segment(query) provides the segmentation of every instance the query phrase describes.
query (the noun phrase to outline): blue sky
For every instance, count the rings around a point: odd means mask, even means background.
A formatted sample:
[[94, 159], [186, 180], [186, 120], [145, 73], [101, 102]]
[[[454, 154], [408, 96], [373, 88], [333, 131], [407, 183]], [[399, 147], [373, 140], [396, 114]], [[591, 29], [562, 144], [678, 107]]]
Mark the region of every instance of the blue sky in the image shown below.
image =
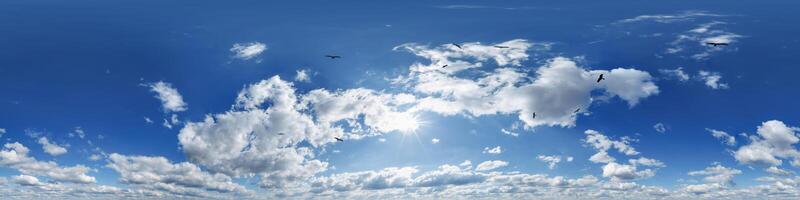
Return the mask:
[[[8, 1], [0, 2], [0, 164], [0, 196], [5, 199], [74, 198], [118, 199], [122, 198], [321, 199], [481, 199], [542, 198], [789, 199], [800, 196], [799, 107], [795, 104], [800, 44], [795, 1], [681, 1], [666, 3], [634, 1], [596, 2], [562, 1], [367, 1], [229, 2], [207, 1]], [[727, 46], [711, 47], [705, 42], [723, 42]], [[341, 55], [340, 59], [328, 59], [324, 55]], [[600, 73], [607, 79], [595, 82]]]

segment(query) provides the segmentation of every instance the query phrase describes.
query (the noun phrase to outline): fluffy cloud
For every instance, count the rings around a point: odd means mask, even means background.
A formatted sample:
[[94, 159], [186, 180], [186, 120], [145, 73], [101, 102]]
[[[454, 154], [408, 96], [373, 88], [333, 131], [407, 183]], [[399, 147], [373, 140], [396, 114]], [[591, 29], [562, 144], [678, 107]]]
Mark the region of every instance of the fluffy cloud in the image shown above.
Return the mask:
[[717, 163], [713, 166], [709, 166], [703, 170], [689, 172], [688, 175], [693, 176], [706, 176], [702, 179], [706, 182], [713, 183], [718, 183], [730, 185], [734, 185], [733, 184], [732, 180], [734, 176], [742, 173], [740, 170], [728, 168], [720, 165], [721, 164]]
[[230, 50], [230, 51], [234, 53], [233, 58], [235, 58], [243, 60], [249, 60], [258, 56], [268, 48], [265, 44], [258, 42], [251, 42], [249, 43], [235, 43]]
[[486, 171], [493, 170], [498, 168], [507, 166], [508, 164], [509, 163], [501, 160], [493, 160], [491, 161], [485, 161], [479, 164], [475, 169], [477, 171]]
[[163, 184], [180, 187], [200, 188], [212, 191], [225, 192], [246, 192], [246, 189], [242, 186], [232, 182], [231, 178], [223, 174], [212, 174], [203, 171], [197, 166], [188, 162], [176, 163], [172, 163], [164, 157], [127, 156], [114, 153], [109, 156], [109, 162], [107, 166], [120, 174], [120, 181], [127, 184], [148, 185]]
[[13, 176], [12, 180], [14, 183], [25, 186], [40, 186], [45, 184], [41, 182], [37, 178], [33, 176], [23, 175]]
[[750, 144], [741, 147], [734, 152], [734, 156], [739, 163], [748, 164], [762, 164], [772, 166], [778, 166], [782, 164], [782, 159], [792, 159], [791, 165], [796, 166], [800, 166], [800, 152], [792, 146], [800, 141], [795, 132], [799, 129], [796, 127], [789, 127], [781, 121], [775, 120], [769, 120], [757, 128], [757, 135], [750, 136]]
[[67, 149], [56, 144], [52, 143], [45, 137], [42, 137], [38, 139], [38, 143], [42, 145], [43, 150], [47, 153], [53, 156], [56, 156], [61, 155], [67, 153]]
[[6, 129], [2, 128], [0, 128], [0, 138], [6, 133]]
[[713, 46], [705, 44], [708, 42], [724, 43], [733, 44], [737, 42], [737, 39], [744, 36], [714, 28], [727, 23], [715, 21], [709, 23], [701, 24], [697, 27], [677, 35], [676, 39], [669, 43], [670, 47], [665, 52], [668, 54], [677, 54], [681, 52], [690, 52], [692, 59], [702, 60], [706, 59], [717, 52], [730, 51], [735, 51], [737, 48], [730, 46]]
[[736, 145], [736, 141], [735, 137], [723, 131], [712, 129], [710, 129], [706, 128], [706, 130], [710, 132], [712, 135], [714, 137], [723, 141], [723, 143], [729, 146], [733, 146]]
[[432, 144], [437, 144], [441, 141], [437, 138], [433, 138], [431, 141]]
[[302, 69], [301, 70], [297, 70], [296, 73], [294, 80], [300, 82], [310, 82], [310, 76], [308, 70]]
[[722, 77], [719, 73], [706, 71], [702, 70], [698, 72], [698, 78], [704, 81], [705, 85], [713, 89], [727, 89], [728, 85], [725, 83], [721, 83], [720, 81]]
[[60, 181], [74, 183], [95, 183], [95, 178], [86, 174], [91, 170], [91, 169], [82, 165], [78, 165], [71, 167], [61, 167], [53, 161], [48, 162], [40, 161], [28, 156], [29, 150], [28, 148], [19, 143], [15, 142], [16, 143], [6, 143], [0, 154], [0, 166], [10, 167], [16, 169], [24, 175], [43, 176], [50, 178], [56, 181]]
[[688, 185], [684, 187], [684, 190], [690, 193], [697, 194], [703, 194], [722, 190], [726, 190], [730, 187], [734, 185], [733, 178], [734, 176], [743, 173], [737, 169], [733, 169], [722, 166], [718, 163], [715, 163], [714, 166], [710, 166], [702, 170], [689, 172], [688, 175], [693, 176], [704, 176], [703, 181], [707, 183], [700, 184]]
[[682, 67], [679, 67], [675, 69], [659, 69], [659, 72], [665, 75], [670, 78], [675, 78], [678, 80], [682, 82], [688, 81], [690, 78], [690, 76], [685, 72], [684, 72]]
[[[304, 94], [296, 92], [292, 83], [275, 76], [244, 87], [239, 93], [231, 109], [222, 113], [210, 114], [200, 121], [186, 122], [178, 135], [180, 147], [190, 162], [197, 164], [212, 173], [238, 178], [259, 176], [261, 188], [289, 188], [300, 180], [306, 180], [328, 168], [328, 163], [315, 158], [315, 151], [335, 141], [334, 137], [358, 139], [395, 131], [411, 132], [421, 125], [417, 117], [422, 112], [429, 111], [445, 115], [460, 114], [483, 115], [516, 113], [528, 128], [540, 125], [573, 126], [578, 115], [572, 112], [577, 108], [587, 108], [592, 101], [592, 91], [601, 90], [606, 97], [619, 97], [632, 106], [636, 105], [641, 99], [659, 92], [648, 73], [632, 69], [586, 70], [570, 59], [560, 57], [552, 59], [536, 71], [537, 76], [529, 77], [524, 70], [513, 67], [501, 67], [476, 78], [456, 77], [464, 70], [478, 70], [486, 62], [491, 61], [500, 66], [520, 66], [529, 56], [527, 52], [531, 49], [548, 49], [550, 44], [532, 43], [523, 40], [513, 40], [496, 44], [510, 48], [498, 48], [478, 43], [465, 43], [462, 50], [448, 44], [435, 48], [413, 44], [401, 45], [395, 49], [404, 49], [432, 61], [431, 65], [411, 64], [409, 77], [395, 79], [394, 83], [413, 87], [414, 94], [384, 92], [361, 88], [331, 91], [324, 89], [316, 89]], [[482, 162], [476, 169], [488, 170], [507, 165], [504, 161]], [[593, 80], [600, 74], [605, 74], [606, 80], [598, 84]], [[530, 114], [535, 111], [538, 116], [533, 120]], [[449, 64], [448, 68], [441, 68], [440, 64]]]
[[498, 154], [502, 153], [502, 149], [501, 146], [497, 146], [493, 148], [485, 147], [482, 152], [485, 154]]
[[640, 157], [636, 159], [629, 159], [629, 164], [621, 164], [616, 162], [616, 159], [608, 154], [608, 150], [615, 149], [620, 153], [627, 156], [635, 156], [640, 154], [640, 152], [636, 151], [630, 144], [631, 139], [624, 137], [620, 140], [614, 140], [594, 130], [585, 131], [586, 137], [583, 142], [594, 148], [598, 152], [589, 158], [589, 160], [595, 163], [606, 163], [602, 168], [603, 172], [603, 177], [611, 178], [611, 181], [627, 181], [648, 178], [654, 176], [656, 171], [652, 168], [638, 170], [639, 167], [656, 167], [654, 168], [666, 167], [663, 163], [657, 160], [644, 157]]
[[[587, 70], [568, 58], [558, 57], [552, 59], [537, 69], [535, 77], [516, 67], [529, 57], [526, 53], [529, 49], [544, 50], [549, 49], [549, 44], [533, 43], [523, 40], [512, 40], [499, 44], [510, 48], [502, 49], [478, 43], [465, 43], [463, 50], [448, 44], [433, 48], [424, 45], [406, 44], [394, 48], [406, 50], [416, 55], [430, 60], [429, 64], [415, 63], [411, 65], [409, 75], [396, 78], [393, 83], [412, 88], [418, 94], [423, 95], [413, 110], [425, 110], [447, 115], [463, 114], [475, 116], [498, 114], [517, 114], [527, 127], [533, 127], [541, 125], [558, 126], [573, 126], [577, 117], [573, 111], [579, 108], [586, 110], [592, 101], [592, 90], [604, 90], [607, 97], [619, 97], [634, 107], [641, 99], [659, 93], [658, 88], [651, 80], [649, 73], [633, 69], [618, 68], [610, 70]], [[488, 60], [493, 60], [499, 67], [487, 72], [479, 71]], [[478, 71], [481, 75], [477, 78], [460, 76], [462, 71]], [[601, 74], [605, 74], [606, 80], [595, 84], [595, 79]], [[531, 115], [536, 112], [535, 118]]]
[[[414, 130], [418, 125], [415, 116], [411, 113], [397, 111], [397, 106], [415, 102], [414, 96], [402, 94], [384, 94], [366, 89], [355, 89], [333, 92], [322, 89], [314, 90], [302, 96], [298, 97], [291, 83], [282, 80], [277, 76], [245, 87], [239, 94], [232, 110], [224, 113], [208, 116], [202, 122], [188, 122], [180, 132], [179, 140], [183, 150], [192, 161], [202, 165], [213, 171], [236, 177], [247, 177], [260, 174], [262, 181], [262, 187], [280, 187], [297, 180], [304, 179], [327, 168], [327, 163], [314, 159], [313, 147], [318, 147], [334, 141], [334, 136], [355, 139], [385, 132]], [[297, 145], [306, 140], [312, 147]]]
[[[555, 156], [538, 155], [537, 158], [539, 160], [548, 163], [548, 168], [552, 170], [553, 169], [555, 168], [557, 164], [561, 162], [562, 160], [561, 156]], [[567, 157], [566, 160], [567, 162], [571, 162], [573, 159], [573, 157]]]
[[146, 86], [150, 87], [151, 91], [157, 93], [156, 97], [162, 102], [162, 106], [165, 111], [170, 112], [179, 112], [187, 110], [187, 104], [183, 101], [183, 97], [181, 95], [177, 90], [178, 89], [173, 88], [171, 84], [161, 81], [149, 84]]

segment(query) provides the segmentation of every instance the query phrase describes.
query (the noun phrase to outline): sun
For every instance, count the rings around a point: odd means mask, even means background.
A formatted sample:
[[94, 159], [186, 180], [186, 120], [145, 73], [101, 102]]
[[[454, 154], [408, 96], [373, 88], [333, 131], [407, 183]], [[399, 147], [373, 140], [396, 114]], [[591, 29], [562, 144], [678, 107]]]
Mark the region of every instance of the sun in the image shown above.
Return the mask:
[[420, 119], [418, 115], [409, 113], [404, 113], [396, 117], [394, 122], [397, 126], [397, 130], [404, 134], [411, 134], [416, 133], [417, 130], [426, 123]]

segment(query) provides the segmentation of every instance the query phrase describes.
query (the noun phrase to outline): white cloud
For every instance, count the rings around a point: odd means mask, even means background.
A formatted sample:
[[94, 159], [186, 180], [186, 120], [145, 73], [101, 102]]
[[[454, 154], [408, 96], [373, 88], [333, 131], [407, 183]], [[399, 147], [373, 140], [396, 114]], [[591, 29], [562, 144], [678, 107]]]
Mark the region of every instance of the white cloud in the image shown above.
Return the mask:
[[795, 132], [799, 128], [786, 126], [782, 121], [774, 120], [769, 120], [758, 127], [757, 132], [759, 134], [750, 137], [750, 144], [741, 147], [733, 153], [736, 160], [743, 164], [764, 164], [770, 166], [779, 166], [783, 163], [781, 159], [792, 159], [791, 165], [796, 166], [800, 166], [800, 152], [792, 146], [800, 141]]
[[0, 138], [6, 133], [6, 129], [2, 128], [0, 128]]
[[486, 147], [483, 149], [483, 153], [486, 154], [500, 154], [502, 153], [502, 149], [501, 146], [497, 146], [493, 148]]
[[[577, 108], [587, 109], [592, 101], [591, 91], [603, 89], [608, 97], [619, 97], [628, 102], [629, 106], [635, 106], [641, 99], [658, 93], [658, 87], [651, 81], [652, 77], [646, 72], [630, 69], [619, 68], [610, 70], [597, 70], [587, 71], [568, 58], [558, 57], [550, 60], [536, 71], [537, 76], [529, 77], [524, 71], [514, 68], [528, 56], [502, 54], [491, 46], [479, 46], [479, 44], [470, 44], [470, 49], [486, 49], [486, 51], [471, 51], [461, 50], [447, 45], [436, 48], [413, 44], [405, 44], [395, 49], [403, 48], [417, 55], [431, 60], [430, 64], [415, 63], [410, 68], [410, 74], [406, 77], [400, 77], [393, 82], [410, 87], [420, 95], [424, 95], [412, 110], [426, 110], [446, 115], [467, 114], [474, 116], [497, 114], [517, 114], [527, 127], [533, 127], [541, 125], [558, 126], [573, 126], [577, 117], [573, 112]], [[477, 70], [490, 58], [494, 58], [499, 67], [476, 79], [458, 77], [456, 73], [467, 70]], [[520, 48], [526, 49], [536, 45], [523, 40], [512, 40], [511, 43], [519, 43]], [[596, 84], [594, 79], [601, 74], [605, 74], [606, 80]], [[533, 111], [538, 115], [535, 119], [532, 115]], [[440, 68], [447, 63], [448, 68]], [[472, 63], [473, 59], [478, 62]]]
[[635, 166], [642, 166], [661, 167], [666, 167], [666, 166], [663, 162], [653, 159], [642, 157], [640, 157], [636, 159], [628, 159], [629, 163]]
[[175, 187], [201, 188], [206, 190], [222, 192], [246, 192], [245, 187], [232, 182], [231, 178], [223, 174], [212, 174], [203, 171], [197, 166], [191, 163], [186, 162], [178, 163], [172, 163], [164, 157], [132, 156], [127, 156], [114, 153], [109, 156], [109, 162], [107, 166], [120, 174], [120, 182], [128, 184], [145, 185], [164, 184]]
[[630, 159], [628, 160], [630, 164], [621, 164], [616, 162], [616, 159], [608, 154], [608, 150], [614, 148], [620, 153], [627, 156], [635, 156], [640, 154], [640, 152], [636, 151], [630, 144], [631, 139], [623, 136], [621, 140], [614, 140], [594, 130], [585, 131], [586, 137], [583, 141], [598, 151], [592, 156], [591, 156], [589, 160], [595, 163], [606, 163], [602, 168], [603, 176], [611, 179], [611, 181], [627, 181], [648, 178], [655, 175], [656, 170], [651, 168], [640, 170], [637, 168], [642, 167], [656, 167], [654, 168], [666, 167], [663, 163], [657, 160], [644, 157], [640, 157], [636, 159]]
[[477, 165], [478, 166], [474, 169], [477, 171], [486, 171], [493, 170], [498, 168], [507, 166], [508, 164], [508, 162], [500, 160], [493, 160], [491, 161], [485, 161]]
[[703, 17], [721, 17], [725, 15], [714, 14], [703, 11], [684, 11], [679, 13], [673, 14], [642, 15], [633, 18], [625, 19], [615, 22], [616, 23], [647, 22], [670, 23], [695, 20], [696, 18]]
[[503, 134], [510, 135], [516, 137], [520, 136], [519, 135], [518, 133], [507, 130], [504, 128], [502, 128], [501, 131]]
[[771, 166], [764, 170], [767, 172], [773, 175], [784, 176], [794, 174], [794, 172], [778, 168], [779, 167], [773, 166]]
[[736, 169], [729, 168], [722, 166], [718, 163], [715, 163], [714, 166], [710, 166], [704, 169], [705, 170], [695, 171], [689, 172], [688, 175], [693, 176], [706, 176], [702, 179], [706, 182], [711, 183], [718, 183], [724, 185], [733, 185], [733, 176], [743, 173], [740, 170]]
[[92, 154], [91, 156], [90, 154], [89, 160], [96, 161], [97, 161], [101, 159], [102, 159], [101, 155], [97, 154]]
[[[557, 164], [561, 162], [561, 156], [552, 156], [538, 155], [537, 159], [538, 159], [544, 162], [548, 163], [548, 168], [552, 170], [553, 169], [555, 168]], [[572, 161], [572, 157], [569, 157], [566, 159], [568, 163]]]
[[[744, 36], [714, 28], [717, 26], [727, 24], [723, 22], [714, 21], [709, 23], [700, 24], [698, 27], [689, 30], [677, 35], [676, 39], [669, 43], [670, 47], [664, 52], [668, 54], [677, 54], [683, 52], [687, 52], [691, 54], [691, 58], [698, 60], [704, 60], [711, 56], [716, 52], [735, 51], [738, 49], [731, 44], [738, 42], [737, 38], [741, 38]], [[707, 45], [706, 42], [728, 43], [730, 45], [724, 46], [715, 46]]]
[[12, 178], [12, 181], [17, 184], [24, 186], [40, 186], [45, 184], [41, 182], [37, 178], [33, 176], [23, 175], [17, 175]]
[[653, 127], [657, 132], [661, 133], [665, 133], [667, 129], [663, 123], [658, 123], [653, 126]]
[[179, 112], [187, 110], [187, 104], [183, 101], [183, 97], [181, 95], [177, 90], [178, 89], [173, 88], [171, 84], [161, 81], [149, 84], [146, 86], [150, 87], [151, 91], [157, 93], [156, 97], [162, 102], [162, 106], [165, 112]]
[[431, 141], [432, 144], [437, 144], [441, 141], [437, 138], [433, 138]]
[[[233, 57], [238, 59], [245, 60], [249, 60], [258, 56], [268, 48], [265, 44], [258, 42], [251, 42], [249, 43], [235, 43], [230, 50], [232, 52], [235, 54]], [[261, 61], [256, 61], [259, 62]]]
[[729, 85], [725, 83], [721, 83], [720, 81], [722, 77], [719, 73], [706, 71], [702, 70], [698, 72], [698, 78], [705, 82], [706, 86], [707, 86], [713, 89], [727, 89]]
[[659, 69], [659, 72], [671, 78], [673, 77], [682, 82], [688, 81], [690, 78], [690, 76], [686, 73], [684, 72], [682, 67], [679, 67], [675, 69]]
[[146, 117], [144, 117], [145, 122], [148, 124], [153, 124], [154, 123], [150, 118]]
[[67, 149], [56, 144], [52, 143], [50, 143], [48, 139], [46, 137], [42, 137], [38, 139], [38, 143], [42, 145], [43, 150], [47, 153], [53, 156], [56, 156], [61, 155], [67, 153]]
[[733, 146], [736, 145], [736, 141], [735, 137], [723, 131], [712, 129], [706, 128], [706, 130], [710, 132], [712, 135], [714, 137], [723, 141], [723, 143], [729, 146]]
[[310, 76], [308, 70], [304, 69], [302, 69], [296, 71], [296, 75], [294, 79], [295, 81], [302, 82], [306, 82], [306, 83], [311, 81], [310, 78]]
[[40, 161], [28, 156], [29, 150], [28, 148], [19, 143], [15, 142], [16, 143], [6, 143], [0, 154], [0, 166], [10, 167], [16, 169], [21, 173], [25, 175], [42, 176], [48, 177], [55, 181], [59, 181], [75, 183], [94, 183], [96, 178], [86, 175], [91, 169], [82, 165], [78, 165], [71, 167], [61, 167], [53, 161], [48, 162]]

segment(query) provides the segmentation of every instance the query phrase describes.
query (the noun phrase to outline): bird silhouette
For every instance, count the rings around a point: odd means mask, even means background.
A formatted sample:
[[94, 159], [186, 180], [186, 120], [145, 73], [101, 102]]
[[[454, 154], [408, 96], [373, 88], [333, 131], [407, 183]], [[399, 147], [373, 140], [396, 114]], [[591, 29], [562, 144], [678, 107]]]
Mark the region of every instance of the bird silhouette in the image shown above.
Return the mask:
[[451, 44], [459, 48], [460, 49], [462, 49], [462, 46], [458, 44], [454, 43]]
[[604, 76], [605, 75], [601, 74], [600, 75], [596, 82], [599, 83], [601, 80], [605, 80]]
[[324, 56], [332, 59], [342, 58], [340, 57], [342, 56], [335, 55], [326, 55]]
[[581, 108], [577, 108], [574, 112], [574, 113], [578, 113], [579, 112]]
[[278, 135], [284, 135], [284, 133], [278, 133]]
[[342, 139], [338, 137], [334, 137], [337, 141], [342, 142], [343, 142], [343, 139]]
[[536, 118], [536, 114], [537, 113], [533, 112], [532, 117], [533, 118], [535, 119]]
[[508, 46], [504, 46], [496, 45], [494, 47], [503, 49], [506, 48], [510, 48]]
[[727, 46], [728, 44], [729, 43], [717, 42], [707, 42], [704, 44], [709, 45], [711, 45], [715, 47], [718, 46], [722, 45], [723, 46]]
[[447, 64], [443, 66], [441, 67], [444, 68], [448, 66]]

